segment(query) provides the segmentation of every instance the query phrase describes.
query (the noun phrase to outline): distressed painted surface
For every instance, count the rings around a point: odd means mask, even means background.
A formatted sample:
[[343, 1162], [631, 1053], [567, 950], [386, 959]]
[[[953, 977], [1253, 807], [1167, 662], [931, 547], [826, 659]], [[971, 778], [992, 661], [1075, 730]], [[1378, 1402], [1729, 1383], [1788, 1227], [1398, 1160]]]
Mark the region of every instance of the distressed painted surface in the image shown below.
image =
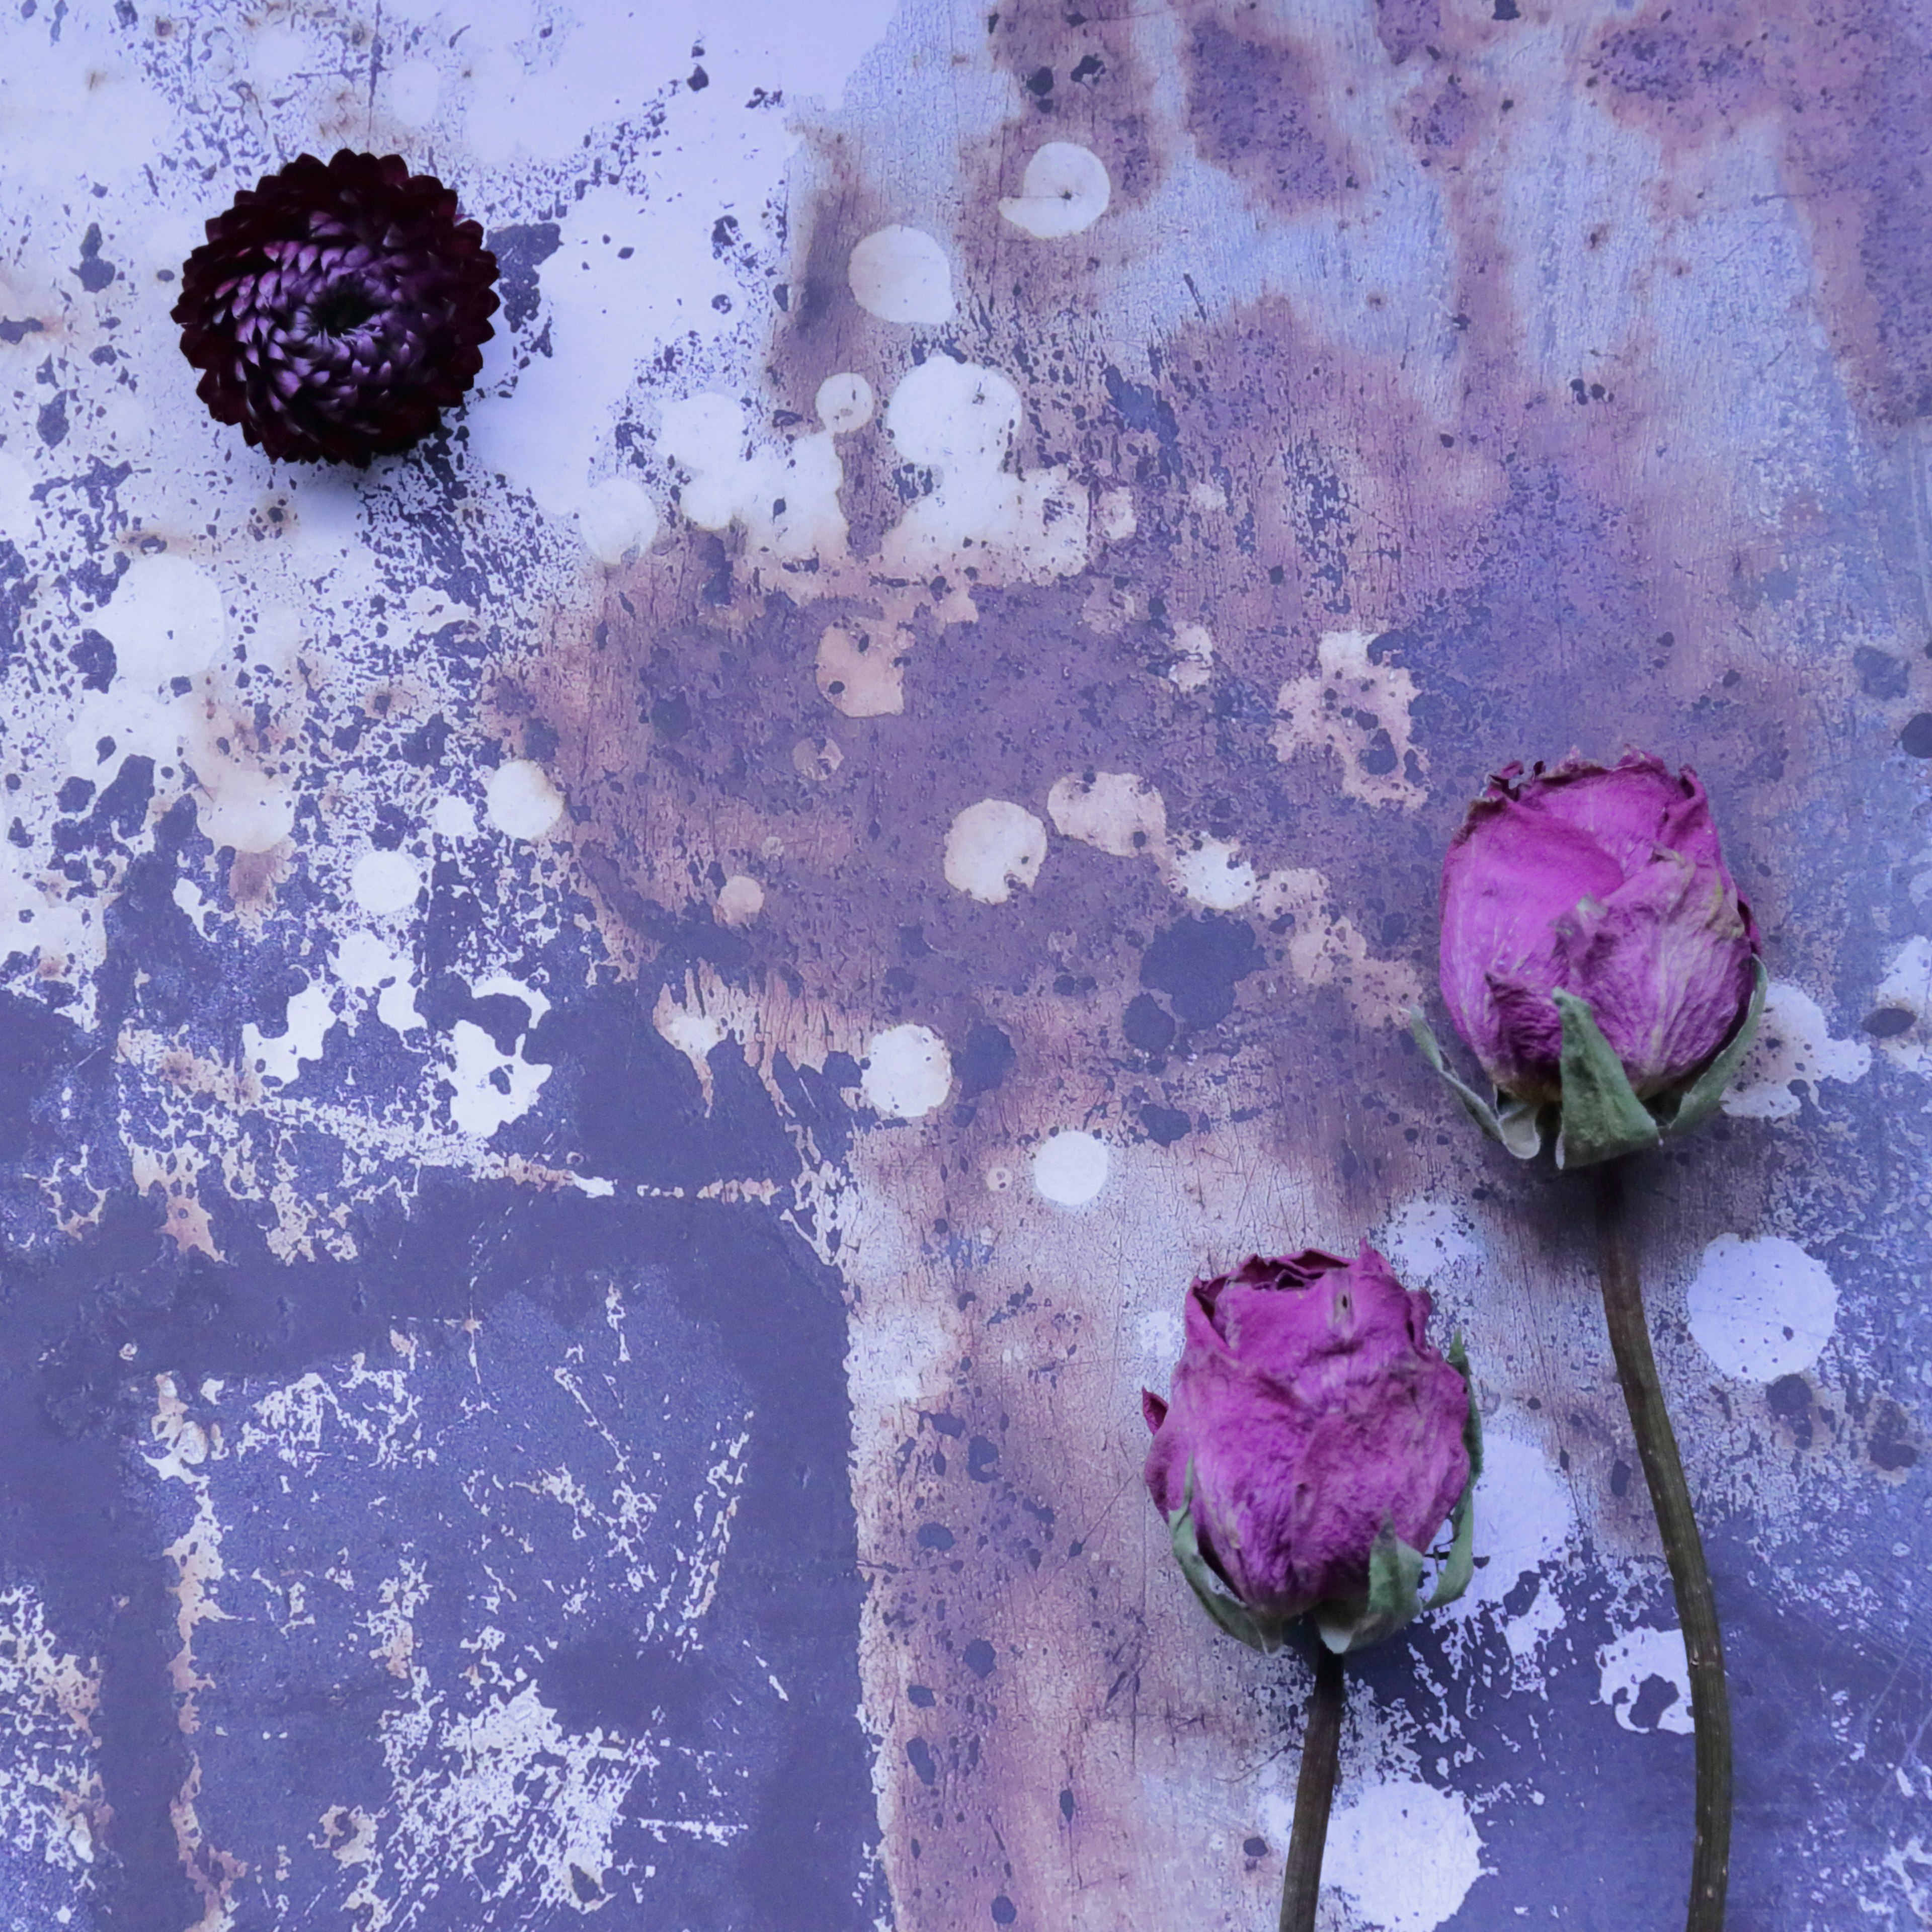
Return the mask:
[[[1138, 1484], [1142, 1383], [1168, 1364], [1188, 1275], [1250, 1248], [1378, 1240], [1468, 1338], [1492, 1444], [1472, 1596], [1355, 1672], [1325, 1908], [1335, 1932], [1668, 1922], [1683, 1886], [1690, 1774], [1681, 1648], [1564, 1184], [1473, 1141], [1400, 1029], [1432, 978], [1434, 880], [1461, 802], [1494, 764], [1627, 739], [1695, 764], [1765, 928], [1775, 984], [1762, 1042], [1724, 1118], [1647, 1171], [1646, 1247], [1661, 1353], [1719, 1576], [1740, 1730], [1739, 1928], [1908, 1928], [1932, 1912], [1928, 1556], [1925, 1132], [1932, 1073], [1928, 31], [1904, 7], [1192, 4], [365, 11], [26, 2], [0, 24], [0, 676], [4, 678], [4, 1541], [0, 1541], [0, 1924], [251, 1928], [1250, 1926], [1269, 1922], [1306, 1675], [1217, 1640], [1186, 1600]], [[173, 274], [208, 212], [280, 158], [342, 142], [400, 149], [460, 188], [505, 269], [505, 326], [468, 411], [445, 437], [363, 478], [276, 470], [199, 416], [167, 318]]]

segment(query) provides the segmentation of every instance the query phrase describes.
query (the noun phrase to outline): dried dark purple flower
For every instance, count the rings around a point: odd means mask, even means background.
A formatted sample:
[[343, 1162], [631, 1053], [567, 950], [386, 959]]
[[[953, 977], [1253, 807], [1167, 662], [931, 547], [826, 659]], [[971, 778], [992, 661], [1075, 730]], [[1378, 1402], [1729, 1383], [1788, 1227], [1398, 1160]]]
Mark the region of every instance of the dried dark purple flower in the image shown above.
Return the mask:
[[182, 326], [183, 354], [203, 373], [196, 392], [218, 421], [239, 424], [247, 440], [277, 459], [368, 464], [373, 456], [406, 449], [436, 426], [440, 410], [460, 401], [482, 366], [481, 344], [491, 338], [497, 266], [475, 220], [458, 220], [457, 196], [430, 175], [411, 176], [404, 160], [341, 149], [326, 164], [307, 154], [238, 195], [230, 210], [206, 224], [207, 241], [188, 258], [173, 318]]

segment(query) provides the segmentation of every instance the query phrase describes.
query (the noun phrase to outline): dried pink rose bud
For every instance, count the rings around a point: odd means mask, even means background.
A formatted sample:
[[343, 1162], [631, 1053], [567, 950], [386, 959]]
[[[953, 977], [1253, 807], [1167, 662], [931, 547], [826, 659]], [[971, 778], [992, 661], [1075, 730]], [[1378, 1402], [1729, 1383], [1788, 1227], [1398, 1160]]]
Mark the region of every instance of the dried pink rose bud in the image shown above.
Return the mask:
[[460, 401], [482, 367], [481, 344], [491, 338], [497, 266], [476, 221], [458, 220], [457, 197], [432, 176], [411, 176], [404, 160], [341, 149], [326, 164], [307, 154], [238, 196], [184, 265], [182, 294], [172, 311], [186, 358], [203, 373], [196, 392], [218, 421], [241, 425], [245, 440], [278, 460], [343, 461], [366, 467], [372, 456], [404, 450], [436, 427], [441, 410]]
[[[1345, 1650], [1385, 1634], [1415, 1614], [1423, 1551], [1455, 1510], [1456, 1544], [1436, 1602], [1459, 1594], [1470, 1573], [1468, 1495], [1480, 1454], [1473, 1407], [1463, 1372], [1426, 1339], [1430, 1297], [1403, 1289], [1380, 1255], [1365, 1244], [1352, 1263], [1313, 1250], [1275, 1260], [1253, 1256], [1234, 1274], [1194, 1282], [1186, 1300], [1186, 1342], [1167, 1401], [1144, 1392], [1144, 1415], [1154, 1435], [1144, 1467], [1150, 1496], [1175, 1529], [1175, 1549], [1210, 1614], [1243, 1640], [1272, 1648], [1286, 1622], [1312, 1611], [1331, 1648]], [[1234, 1594], [1232, 1605], [1190, 1562], [1197, 1546], [1199, 1558]]]
[[[1611, 768], [1574, 756], [1552, 769], [1513, 764], [1492, 777], [1446, 854], [1442, 892], [1441, 988], [1456, 1029], [1475, 1053], [1504, 1103], [1493, 1108], [1456, 1083], [1478, 1120], [1520, 1154], [1534, 1154], [1552, 1121], [1572, 1166], [1633, 1150], [1708, 1116], [1746, 1045], [1762, 985], [1758, 931], [1724, 864], [1704, 789], [1688, 768], [1674, 776], [1654, 756], [1630, 751]], [[1418, 1022], [1418, 1039], [1439, 1067], [1439, 1053]]]

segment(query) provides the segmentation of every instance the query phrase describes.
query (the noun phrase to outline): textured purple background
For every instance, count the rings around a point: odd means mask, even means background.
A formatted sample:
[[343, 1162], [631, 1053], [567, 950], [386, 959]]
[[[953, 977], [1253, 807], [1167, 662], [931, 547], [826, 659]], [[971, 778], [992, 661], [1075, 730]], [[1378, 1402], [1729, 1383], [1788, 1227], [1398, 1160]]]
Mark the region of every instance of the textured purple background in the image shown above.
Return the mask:
[[[1932, 407], [1927, 23], [1903, 8], [1438, 3], [659, 9], [96, 9], [25, 0], [0, 29], [0, 667], [7, 725], [0, 1365], [0, 1926], [392, 1929], [1248, 1927], [1271, 1922], [1306, 1672], [1217, 1640], [1187, 1601], [1139, 1489], [1138, 1388], [1171, 1364], [1187, 1276], [1264, 1251], [1376, 1239], [1466, 1334], [1492, 1443], [1472, 1598], [1354, 1672], [1324, 1925], [1341, 1932], [1661, 1924], [1682, 1908], [1690, 1777], [1664, 1580], [1566, 1185], [1474, 1141], [1407, 1045], [1401, 1013], [1432, 980], [1438, 855], [1483, 774], [1506, 760], [1645, 744], [1703, 776], [1776, 981], [1772, 1023], [1726, 1117], [1645, 1169], [1646, 1251], [1663, 1360], [1718, 1572], [1738, 1720], [1738, 1932], [1922, 1926], [1932, 1906], [1925, 1630], [1927, 1081], [1932, 1073], [1926, 411]], [[279, 159], [344, 141], [400, 150], [456, 184], [504, 263], [504, 326], [473, 402], [443, 436], [358, 479], [278, 471], [199, 418], [166, 313], [200, 218]], [[1056, 240], [1001, 214], [1042, 142], [1098, 158], [1106, 209]], [[854, 245], [896, 226], [927, 235], [946, 287], [856, 300]]]

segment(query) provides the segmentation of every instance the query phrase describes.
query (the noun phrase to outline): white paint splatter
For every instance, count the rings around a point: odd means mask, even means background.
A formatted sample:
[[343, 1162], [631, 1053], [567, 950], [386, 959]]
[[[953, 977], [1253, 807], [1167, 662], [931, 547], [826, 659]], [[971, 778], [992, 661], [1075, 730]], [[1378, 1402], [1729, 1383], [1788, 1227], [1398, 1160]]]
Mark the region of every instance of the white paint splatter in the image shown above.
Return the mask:
[[287, 1000], [284, 1029], [279, 1035], [268, 1037], [254, 1022], [244, 1023], [242, 1030], [243, 1064], [266, 1082], [283, 1085], [298, 1078], [301, 1064], [322, 1058], [326, 1036], [337, 1023], [332, 992], [326, 982], [317, 980], [292, 995]]
[[1419, 1196], [1400, 1205], [1385, 1222], [1376, 1241], [1400, 1280], [1409, 1288], [1426, 1287], [1442, 1276], [1485, 1259], [1484, 1244], [1465, 1210], [1451, 1203]]
[[[459, 1020], [451, 1030], [451, 1063], [442, 1078], [450, 1090], [450, 1118], [460, 1132], [484, 1141], [528, 1111], [554, 1070], [549, 1064], [526, 1062], [520, 1049], [528, 1028], [520, 1028], [510, 1053], [500, 1052], [492, 1036], [469, 1020]], [[512, 976], [498, 974], [479, 979], [470, 990], [478, 1000], [504, 994], [526, 1004], [532, 1025], [549, 1010], [549, 999]]]
[[212, 572], [190, 559], [166, 554], [137, 558], [116, 587], [111, 602], [94, 616], [94, 625], [116, 646], [117, 674], [150, 697], [178, 676], [196, 680], [220, 668], [227, 651], [227, 626], [220, 588]]
[[604, 479], [590, 487], [577, 514], [586, 548], [600, 562], [614, 567], [649, 548], [657, 533], [659, 521], [656, 506], [642, 485], [632, 477], [619, 476]]
[[1167, 674], [1170, 680], [1182, 693], [1192, 694], [1205, 688], [1210, 681], [1215, 653], [1213, 637], [1205, 627], [1197, 623], [1179, 626], [1175, 634], [1176, 656]]
[[422, 886], [422, 874], [416, 862], [400, 850], [377, 850], [368, 852], [358, 860], [351, 872], [351, 892], [358, 904], [366, 912], [381, 917], [412, 909]]
[[717, 915], [726, 926], [736, 928], [748, 925], [762, 912], [765, 902], [764, 889], [757, 880], [741, 873], [728, 877], [719, 890], [716, 902]]
[[563, 814], [564, 802], [541, 766], [529, 759], [506, 760], [490, 773], [485, 786], [485, 809], [492, 824], [505, 835], [527, 842], [540, 839], [553, 828]]
[[1047, 854], [1046, 826], [1034, 815], [1012, 801], [988, 798], [966, 808], [956, 817], [944, 840], [944, 872], [949, 885], [984, 904], [1006, 903], [1014, 887], [1031, 887]]
[[1462, 1795], [1406, 1779], [1370, 1784], [1342, 1805], [1330, 1820], [1324, 1864], [1324, 1880], [1349, 1895], [1377, 1932], [1432, 1932], [1458, 1911], [1485, 1868], [1481, 1862], [1482, 1840]]
[[1179, 1358], [1184, 1340], [1183, 1316], [1172, 1308], [1160, 1308], [1143, 1313], [1136, 1325], [1136, 1338], [1143, 1352], [1162, 1364], [1171, 1366]]
[[848, 264], [848, 283], [854, 298], [864, 310], [882, 320], [902, 324], [940, 324], [950, 318], [955, 310], [950, 264], [944, 249], [929, 233], [910, 226], [893, 224], [866, 236], [853, 248]]
[[1874, 1007], [1877, 1013], [1904, 1016], [1905, 1024], [1896, 1032], [1882, 1033], [1879, 1036], [1880, 1049], [1905, 1071], [1922, 1076], [1932, 1072], [1932, 938], [1920, 934], [1908, 939], [1897, 950], [1885, 977], [1874, 994]]
[[1106, 167], [1091, 150], [1075, 143], [1058, 141], [1044, 143], [1029, 158], [1022, 176], [1020, 196], [1001, 199], [999, 212], [1007, 222], [1035, 239], [1061, 239], [1086, 231], [1106, 212], [1111, 199], [1111, 184]]
[[[1686, 1736], [1693, 1734], [1688, 1660], [1682, 1630], [1639, 1626], [1597, 1651], [1600, 1678], [1598, 1700], [1613, 1708], [1618, 1724], [1625, 1730], [1642, 1732], [1653, 1728]], [[1673, 1687], [1677, 1696], [1664, 1706], [1653, 1726], [1639, 1726], [1634, 1720], [1635, 1709], [1645, 1684], [1654, 1676]]]
[[413, 969], [406, 958], [393, 952], [374, 934], [360, 930], [346, 935], [336, 948], [333, 964], [335, 975], [344, 986], [355, 991], [376, 993], [376, 1012], [378, 1020], [400, 1035], [426, 1024], [415, 1007]]
[[887, 533], [880, 556], [886, 574], [926, 577], [962, 555], [985, 571], [990, 554], [1035, 580], [1070, 574], [1084, 566], [1088, 554], [1090, 512], [1086, 494], [1062, 466], [1021, 476], [1010, 460], [1023, 410], [1018, 388], [998, 371], [941, 356], [916, 366], [901, 379], [886, 408], [885, 424], [903, 460], [935, 472], [932, 490], [910, 504], [902, 521]]
[[[670, 334], [706, 341], [728, 326], [715, 299], [731, 302], [740, 292], [727, 265], [713, 255], [706, 224], [693, 220], [677, 197], [640, 195], [634, 189], [604, 184], [568, 203], [558, 249], [539, 272], [553, 354], [534, 356], [518, 367], [515, 340], [504, 330], [487, 347], [479, 386], [484, 392], [513, 384], [465, 416], [472, 463], [528, 492], [543, 512], [560, 520], [590, 512], [584, 533], [600, 518], [592, 470], [608, 464], [611, 420], [644, 359]], [[730, 156], [724, 172], [741, 180], [769, 179], [780, 160], [769, 146], [761, 153]], [[713, 185], [722, 197], [732, 191], [722, 178]]]
[[1476, 1570], [1467, 1593], [1442, 1613], [1460, 1620], [1474, 1616], [1483, 1605], [1499, 1604], [1523, 1577], [1552, 1562], [1568, 1547], [1576, 1531], [1575, 1512], [1569, 1488], [1538, 1444], [1503, 1426], [1485, 1423], [1483, 1470], [1474, 1498], [1477, 1555], [1488, 1560]]
[[952, 1076], [950, 1057], [944, 1041], [928, 1028], [916, 1024], [904, 1024], [875, 1034], [868, 1044], [860, 1088], [866, 1102], [880, 1114], [902, 1120], [920, 1118], [944, 1103], [951, 1090]]
[[862, 428], [872, 420], [877, 406], [873, 388], [863, 376], [851, 372], [841, 372], [826, 378], [814, 393], [814, 410], [824, 428], [834, 435], [848, 434]]
[[830, 627], [820, 635], [814, 676], [819, 692], [841, 714], [854, 718], [899, 715], [904, 710], [904, 667], [914, 644], [910, 632], [889, 626], [868, 627], [856, 622]]
[[1372, 1025], [1402, 1025], [1423, 997], [1420, 981], [1414, 968], [1406, 961], [1378, 958], [1352, 920], [1333, 911], [1327, 875], [1312, 868], [1276, 871], [1259, 881], [1255, 901], [1258, 914], [1270, 921], [1288, 919], [1294, 927], [1287, 953], [1289, 968], [1300, 983], [1312, 988], [1338, 985], [1358, 1018]]
[[1685, 1296], [1691, 1334], [1721, 1372], [1735, 1379], [1766, 1382], [1810, 1368], [1833, 1336], [1838, 1293], [1825, 1265], [1792, 1240], [1774, 1235], [1748, 1240], [1726, 1233], [1708, 1245]]
[[1063, 835], [1115, 856], [1160, 856], [1166, 848], [1166, 812], [1162, 794], [1146, 779], [1131, 773], [1092, 771], [1063, 776], [1050, 788], [1047, 808], [1055, 829]]
[[454, 839], [471, 839], [478, 836], [478, 829], [473, 807], [468, 800], [447, 793], [437, 800], [432, 811], [430, 821], [433, 830], [442, 837]]
[[1061, 1206], [1080, 1207], [1094, 1200], [1106, 1186], [1112, 1160], [1107, 1144], [1094, 1134], [1077, 1130], [1060, 1130], [1051, 1134], [1035, 1153], [1031, 1166], [1034, 1186], [1042, 1197]]
[[1283, 762], [1304, 750], [1328, 749], [1341, 763], [1342, 791], [1370, 804], [1415, 807], [1427, 796], [1424, 787], [1407, 775], [1409, 760], [1424, 770], [1422, 754], [1412, 748], [1410, 708], [1418, 692], [1406, 669], [1372, 662], [1369, 652], [1380, 634], [1370, 632], [1326, 633], [1319, 640], [1316, 674], [1282, 685], [1278, 697], [1273, 743]]
[[1233, 911], [1249, 903], [1256, 896], [1258, 883], [1253, 867], [1240, 856], [1238, 843], [1191, 833], [1174, 840], [1162, 868], [1171, 886], [1195, 904], [1214, 910]]
[[95, 1826], [105, 1821], [93, 1724], [100, 1697], [99, 1664], [64, 1648], [38, 1596], [26, 1585], [15, 1585], [0, 1591], [0, 1839], [13, 1852], [74, 1874], [93, 1862]]
[[1826, 1018], [1816, 1000], [1796, 986], [1778, 981], [1767, 991], [1759, 1033], [1722, 1102], [1723, 1112], [1732, 1117], [1771, 1120], [1788, 1119], [1798, 1114], [1801, 1102], [1796, 1086], [1808, 1087], [1814, 1102], [1822, 1081], [1849, 1082], [1863, 1078], [1871, 1063], [1871, 1049], [1861, 1041], [1832, 1040]]
[[688, 474], [678, 502], [682, 516], [700, 528], [722, 531], [737, 523], [746, 531], [748, 563], [775, 569], [796, 596], [818, 595], [828, 586], [818, 578], [846, 556], [847, 524], [838, 498], [844, 472], [834, 440], [847, 426], [856, 427], [848, 391], [834, 386], [836, 424], [777, 442], [754, 439], [747, 427], [743, 404], [735, 398], [708, 392], [664, 404], [657, 441], [660, 452]]

